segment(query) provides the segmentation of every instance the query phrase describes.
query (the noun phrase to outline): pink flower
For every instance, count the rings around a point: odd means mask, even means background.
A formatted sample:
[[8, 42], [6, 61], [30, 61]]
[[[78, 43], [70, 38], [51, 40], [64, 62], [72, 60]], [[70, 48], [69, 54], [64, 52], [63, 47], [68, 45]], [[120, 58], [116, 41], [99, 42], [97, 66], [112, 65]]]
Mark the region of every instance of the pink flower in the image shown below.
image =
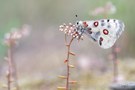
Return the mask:
[[105, 6], [99, 7], [98, 7], [89, 13], [92, 14], [94, 16], [96, 16], [102, 14], [114, 14], [116, 11], [116, 7], [111, 3], [113, 2], [107, 2]]
[[119, 83], [123, 82], [125, 79], [123, 75], [117, 75], [119, 76], [115, 77], [113, 81]]
[[25, 24], [26, 25], [23, 25], [20, 31], [23, 36], [28, 36], [30, 34], [31, 28], [29, 25]]
[[5, 34], [4, 39], [4, 43], [8, 46], [12, 44], [17, 44], [17, 41], [22, 38], [29, 35], [30, 31], [30, 27], [28, 25], [24, 25], [21, 29], [16, 28], [12, 28], [11, 31], [11, 32]]
[[83, 39], [83, 36], [79, 34], [81, 33], [77, 31], [76, 26], [71, 23], [68, 24], [70, 25], [66, 25], [64, 22], [64, 24], [59, 26], [59, 30], [63, 32], [67, 35], [71, 36], [78, 39]]
[[89, 58], [83, 56], [79, 58], [78, 63], [79, 67], [85, 71], [89, 70], [90, 66], [91, 66]]

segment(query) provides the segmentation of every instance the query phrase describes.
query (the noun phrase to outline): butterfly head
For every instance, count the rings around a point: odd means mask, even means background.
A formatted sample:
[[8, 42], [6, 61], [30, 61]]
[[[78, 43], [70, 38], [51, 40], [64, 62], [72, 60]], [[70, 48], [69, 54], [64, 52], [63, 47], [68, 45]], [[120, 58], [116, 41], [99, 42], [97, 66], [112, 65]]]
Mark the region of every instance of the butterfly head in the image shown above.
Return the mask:
[[81, 29], [82, 27], [83, 29], [82, 25], [82, 21], [76, 21], [75, 25], [76, 25], [77, 30]]

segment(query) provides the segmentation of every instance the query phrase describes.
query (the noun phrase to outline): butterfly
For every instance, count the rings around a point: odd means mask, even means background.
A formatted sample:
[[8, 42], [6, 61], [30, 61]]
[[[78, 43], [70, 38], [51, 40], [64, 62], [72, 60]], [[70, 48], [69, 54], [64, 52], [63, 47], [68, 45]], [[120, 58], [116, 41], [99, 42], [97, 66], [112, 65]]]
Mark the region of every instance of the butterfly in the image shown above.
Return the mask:
[[115, 19], [102, 19], [98, 20], [84, 21], [77, 21], [75, 25], [76, 25], [76, 27], [77, 31], [81, 34], [79, 35], [82, 36], [84, 34], [93, 40], [97, 42], [99, 46], [105, 49], [107, 49], [113, 46], [116, 41], [120, 36], [124, 30], [125, 25], [124, 24], [122, 21]]

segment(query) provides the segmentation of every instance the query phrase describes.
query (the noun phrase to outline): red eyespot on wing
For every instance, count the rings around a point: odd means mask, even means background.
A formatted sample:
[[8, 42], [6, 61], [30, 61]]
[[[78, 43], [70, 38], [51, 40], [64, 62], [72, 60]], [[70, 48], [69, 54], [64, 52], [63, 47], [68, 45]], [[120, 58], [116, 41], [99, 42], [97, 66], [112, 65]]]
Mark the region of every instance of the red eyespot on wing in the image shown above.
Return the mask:
[[94, 26], [97, 27], [99, 23], [96, 21], [95, 23], [94, 21]]
[[104, 38], [100, 37], [100, 41], [103, 41], [103, 39]]
[[109, 31], [106, 29], [104, 29], [103, 32], [105, 35], [108, 35]]
[[88, 27], [88, 24], [85, 22], [83, 22], [84, 27]]

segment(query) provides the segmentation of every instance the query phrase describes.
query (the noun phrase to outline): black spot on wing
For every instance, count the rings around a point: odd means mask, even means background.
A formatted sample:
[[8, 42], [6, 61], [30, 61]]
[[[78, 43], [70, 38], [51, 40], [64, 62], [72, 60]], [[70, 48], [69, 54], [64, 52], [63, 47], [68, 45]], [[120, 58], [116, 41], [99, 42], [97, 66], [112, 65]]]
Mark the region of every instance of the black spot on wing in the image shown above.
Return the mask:
[[105, 26], [105, 23], [103, 22], [101, 22], [101, 26]]
[[104, 22], [103, 18], [101, 21], [102, 22]]
[[112, 25], [108, 24], [107, 28], [111, 28], [111, 26]]

